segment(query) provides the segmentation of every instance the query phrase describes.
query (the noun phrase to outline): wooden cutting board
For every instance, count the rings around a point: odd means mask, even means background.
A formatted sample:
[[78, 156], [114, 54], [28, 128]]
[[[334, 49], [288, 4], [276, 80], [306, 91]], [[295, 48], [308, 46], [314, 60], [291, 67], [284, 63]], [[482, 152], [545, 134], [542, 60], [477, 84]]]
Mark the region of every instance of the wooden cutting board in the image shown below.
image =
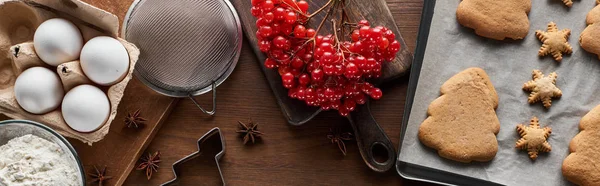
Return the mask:
[[[357, 22], [361, 19], [367, 19], [372, 27], [383, 26], [388, 28], [394, 32], [401, 45], [401, 49], [396, 55], [395, 60], [383, 63], [382, 74], [380, 78], [373, 80], [373, 83], [379, 84], [391, 81], [400, 77], [408, 71], [412, 60], [412, 55], [402, 37], [384, 0], [308, 0], [309, 4], [309, 13], [315, 12], [321, 7], [332, 2], [346, 2], [345, 9], [349, 17], [351, 22]], [[307, 122], [321, 112], [320, 108], [307, 106], [304, 102], [288, 97], [288, 90], [283, 87], [281, 78], [276, 70], [268, 69], [263, 65], [266, 55], [257, 48], [256, 23], [257, 18], [251, 15], [251, 1], [243, 0], [233, 2], [242, 21], [246, 36], [251, 44], [260, 64], [261, 69], [265, 75], [284, 115], [290, 124], [295, 125], [301, 125]], [[389, 138], [383, 130], [377, 123], [371, 115], [368, 101], [366, 104], [358, 106], [352, 117], [348, 117], [353, 128], [359, 150], [367, 166], [373, 170], [379, 172], [384, 172], [390, 169], [395, 165], [396, 151]], [[323, 19], [327, 19], [322, 29], [318, 34], [325, 35], [333, 33], [332, 24], [329, 20], [333, 17], [339, 20], [339, 15], [333, 14], [329, 17], [324, 17], [330, 8], [325, 8], [308, 22], [308, 27], [316, 29]], [[375, 147], [382, 147], [383, 150], [376, 150]], [[347, 36], [339, 36], [341, 37], [350, 38]]]
[[[318, 108], [307, 106], [304, 102], [291, 98], [287, 96], [287, 90], [282, 85], [281, 78], [275, 70], [267, 69], [263, 64], [266, 56], [257, 48], [256, 27], [256, 20], [258, 19], [251, 15], [251, 9], [252, 5], [250, 0], [234, 0], [233, 3], [241, 19], [246, 36], [258, 59], [262, 70], [266, 77], [282, 110], [284, 115], [290, 124], [295, 125], [300, 125], [306, 122], [315, 116], [319, 112]], [[382, 70], [382, 76], [374, 83], [384, 83], [396, 79], [400, 77], [409, 71], [412, 60], [412, 54], [409, 50], [396, 25], [385, 0], [345, 0], [350, 11], [349, 16], [357, 21], [358, 17], [362, 16], [370, 22], [371, 26], [377, 26], [382, 25], [392, 30], [395, 34], [397, 39], [401, 44], [401, 50], [397, 53], [395, 61], [390, 62], [384, 62]], [[309, 13], [315, 12], [319, 8], [326, 4], [329, 0], [306, 0], [309, 4]], [[325, 14], [325, 10], [314, 17], [309, 24], [309, 28], [317, 28]], [[331, 33], [331, 25], [327, 21], [319, 34], [324, 35]]]

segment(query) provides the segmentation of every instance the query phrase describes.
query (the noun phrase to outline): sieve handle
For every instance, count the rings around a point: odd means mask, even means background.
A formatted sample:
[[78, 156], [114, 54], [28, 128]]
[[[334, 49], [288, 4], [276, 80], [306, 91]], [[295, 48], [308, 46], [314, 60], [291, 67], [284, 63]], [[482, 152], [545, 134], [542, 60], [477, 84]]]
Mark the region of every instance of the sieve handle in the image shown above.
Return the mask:
[[215, 114], [216, 108], [216, 82], [213, 82], [212, 85], [212, 101], [213, 103], [212, 110], [210, 111], [205, 110], [195, 99], [191, 94], [188, 94], [188, 96], [192, 101], [200, 110], [206, 114], [213, 116]]

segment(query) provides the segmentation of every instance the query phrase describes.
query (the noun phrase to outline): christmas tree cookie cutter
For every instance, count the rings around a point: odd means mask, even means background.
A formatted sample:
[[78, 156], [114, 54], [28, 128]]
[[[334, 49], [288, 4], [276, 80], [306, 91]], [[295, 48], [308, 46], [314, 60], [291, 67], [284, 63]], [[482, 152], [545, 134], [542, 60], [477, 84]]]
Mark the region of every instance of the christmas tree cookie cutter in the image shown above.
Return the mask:
[[177, 161], [172, 165], [172, 169], [175, 176], [175, 178], [167, 182], [162, 184], [161, 186], [173, 185], [177, 185], [179, 181], [179, 174], [178, 167], [188, 161], [198, 157], [202, 154], [203, 150], [202, 147], [205, 142], [210, 139], [218, 137], [221, 145], [221, 149], [215, 156], [215, 160], [219, 173], [221, 179], [222, 185], [226, 185], [221, 169], [219, 165], [219, 160], [224, 156], [225, 152], [225, 140], [219, 128], [215, 127], [199, 138], [198, 142], [197, 140], [198, 151], [195, 152]]

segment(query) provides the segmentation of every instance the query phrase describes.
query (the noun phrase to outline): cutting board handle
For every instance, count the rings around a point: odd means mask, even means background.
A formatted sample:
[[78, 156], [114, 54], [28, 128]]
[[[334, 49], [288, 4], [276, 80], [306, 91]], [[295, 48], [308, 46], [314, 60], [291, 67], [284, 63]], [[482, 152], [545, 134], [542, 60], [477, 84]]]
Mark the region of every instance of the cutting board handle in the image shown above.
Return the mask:
[[375, 120], [371, 114], [369, 103], [369, 100], [365, 104], [358, 106], [355, 112], [348, 116], [348, 118], [353, 128], [359, 150], [364, 161], [372, 170], [379, 172], [386, 172], [395, 165], [396, 152], [391, 141], [383, 130]]

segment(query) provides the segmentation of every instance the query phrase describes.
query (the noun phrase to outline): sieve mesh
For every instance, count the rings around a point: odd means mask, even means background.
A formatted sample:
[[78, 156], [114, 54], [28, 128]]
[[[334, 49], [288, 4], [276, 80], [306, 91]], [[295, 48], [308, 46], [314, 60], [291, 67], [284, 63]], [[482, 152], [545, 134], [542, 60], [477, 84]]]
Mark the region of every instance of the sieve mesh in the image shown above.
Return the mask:
[[241, 32], [239, 21], [231, 5], [225, 0], [141, 0], [131, 8], [124, 27], [124, 37], [129, 41], [137, 45], [140, 49], [140, 56], [135, 68], [135, 75], [156, 91], [170, 96], [179, 97], [201, 94], [210, 90], [213, 82], [221, 83], [231, 72], [237, 62], [241, 46]]

